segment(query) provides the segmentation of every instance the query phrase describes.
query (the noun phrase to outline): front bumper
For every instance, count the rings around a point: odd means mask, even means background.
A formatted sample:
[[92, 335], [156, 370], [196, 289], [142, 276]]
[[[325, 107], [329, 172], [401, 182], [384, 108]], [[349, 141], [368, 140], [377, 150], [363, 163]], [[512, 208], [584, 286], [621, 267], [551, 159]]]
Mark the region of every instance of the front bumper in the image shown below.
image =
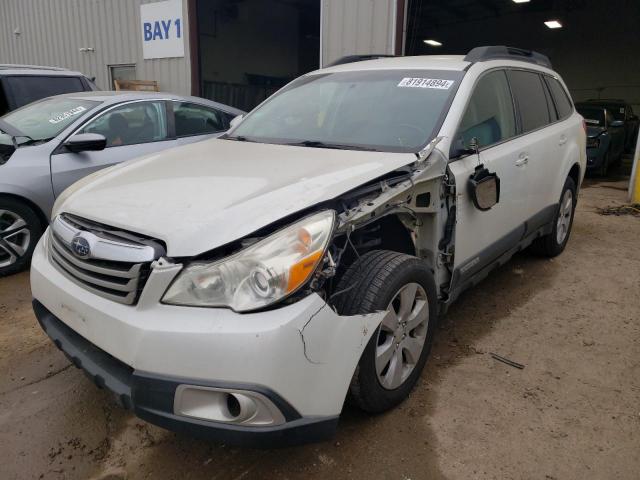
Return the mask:
[[[384, 316], [383, 312], [366, 315], [338, 316], [318, 295], [313, 294], [291, 305], [259, 313], [239, 314], [227, 309], [169, 306], [160, 303], [161, 296], [180, 269], [159, 267], [152, 272], [136, 306], [116, 303], [90, 292], [61, 274], [48, 259], [46, 233], [37, 246], [32, 259], [31, 284], [35, 311], [43, 327], [60, 348], [102, 386], [114, 391], [122, 403], [142, 418], [172, 430], [179, 430], [229, 443], [260, 446], [314, 441], [331, 435], [337, 423], [351, 378], [364, 348]], [[177, 390], [183, 385], [231, 388], [261, 393], [280, 410], [285, 422], [266, 426], [206, 420], [184, 415], [177, 404]]]
[[[164, 377], [135, 370], [90, 343], [60, 321], [39, 302], [34, 299], [33, 308], [40, 325], [56, 345], [76, 367], [83, 369], [87, 375], [98, 387], [110, 390], [116, 397], [119, 404], [146, 421], [174, 431], [183, 432], [193, 436], [236, 445], [256, 447], [278, 447], [324, 440], [332, 436], [337, 426], [338, 417], [316, 419], [302, 418], [296, 410], [275, 392], [256, 385], [204, 384], [198, 380]], [[177, 388], [184, 384], [248, 391], [258, 391], [276, 405], [283, 414], [286, 421], [283, 425], [267, 427], [251, 427], [218, 423], [214, 426], [208, 421], [174, 414], [174, 401]]]

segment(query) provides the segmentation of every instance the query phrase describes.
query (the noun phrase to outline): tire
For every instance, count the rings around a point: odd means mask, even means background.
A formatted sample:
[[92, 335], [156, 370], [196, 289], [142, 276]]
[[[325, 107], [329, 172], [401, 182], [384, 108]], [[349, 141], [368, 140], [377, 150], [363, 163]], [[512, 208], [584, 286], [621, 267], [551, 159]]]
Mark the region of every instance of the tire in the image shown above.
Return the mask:
[[42, 233], [42, 225], [36, 213], [25, 204], [12, 198], [0, 198], [0, 278], [23, 270], [29, 265], [35, 246]]
[[[348, 400], [366, 412], [379, 413], [394, 407], [407, 397], [415, 385], [423, 369], [430, 350], [437, 322], [438, 309], [436, 288], [432, 272], [425, 262], [415, 257], [390, 251], [376, 250], [360, 256], [348, 269], [339, 281], [336, 291], [345, 291], [339, 296], [335, 306], [341, 315], [363, 314], [393, 308], [394, 317], [387, 317], [372, 336], [363, 353], [354, 374], [349, 391]], [[408, 314], [403, 307], [411, 305]], [[410, 296], [415, 288], [415, 293], [412, 301]], [[396, 309], [401, 313], [395, 317]], [[375, 367], [377, 359], [380, 367]]]
[[[556, 214], [553, 223], [553, 229], [551, 233], [535, 240], [531, 247], [534, 252], [547, 257], [554, 257], [563, 252], [569, 239], [573, 222], [577, 199], [575, 181], [569, 176], [565, 182]], [[571, 204], [567, 210], [567, 196], [570, 196]]]

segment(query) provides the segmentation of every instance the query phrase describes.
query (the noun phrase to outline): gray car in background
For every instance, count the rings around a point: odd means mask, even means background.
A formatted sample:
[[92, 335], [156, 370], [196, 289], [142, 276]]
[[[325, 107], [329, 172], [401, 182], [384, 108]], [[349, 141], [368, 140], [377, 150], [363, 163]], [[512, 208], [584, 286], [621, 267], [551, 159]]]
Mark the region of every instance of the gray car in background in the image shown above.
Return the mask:
[[130, 92], [86, 92], [54, 96], [31, 104], [0, 117], [0, 276], [19, 271], [27, 265], [37, 241], [47, 224], [54, 201], [69, 185], [96, 171], [143, 155], [202, 140], [220, 134], [228, 129], [231, 119], [245, 112], [218, 103], [199, 98], [178, 96], [164, 93]]
[[95, 84], [82, 73], [54, 67], [27, 65], [0, 64], [0, 116], [6, 113], [38, 100], [55, 95], [86, 91], [97, 91]]

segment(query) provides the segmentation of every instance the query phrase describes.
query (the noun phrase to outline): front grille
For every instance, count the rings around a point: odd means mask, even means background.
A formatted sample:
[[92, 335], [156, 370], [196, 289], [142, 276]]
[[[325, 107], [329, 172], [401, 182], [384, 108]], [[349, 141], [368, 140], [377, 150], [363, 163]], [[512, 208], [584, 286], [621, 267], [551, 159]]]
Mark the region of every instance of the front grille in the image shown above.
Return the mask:
[[[55, 267], [68, 278], [88, 290], [100, 296], [123, 304], [134, 305], [137, 301], [150, 273], [150, 263], [164, 253], [163, 248], [157, 243], [142, 237], [137, 237], [132, 234], [74, 217], [61, 215], [54, 220], [49, 238], [49, 252], [51, 260]], [[88, 257], [79, 257], [72, 248], [72, 241], [79, 236], [86, 238], [93, 251]]]

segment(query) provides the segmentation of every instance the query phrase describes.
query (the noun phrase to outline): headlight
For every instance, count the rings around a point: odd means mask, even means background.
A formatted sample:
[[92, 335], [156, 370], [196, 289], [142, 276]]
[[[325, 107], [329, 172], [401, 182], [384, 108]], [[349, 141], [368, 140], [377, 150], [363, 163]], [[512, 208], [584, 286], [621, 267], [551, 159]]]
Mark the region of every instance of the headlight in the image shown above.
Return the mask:
[[600, 142], [599, 138], [587, 138], [587, 148], [598, 148], [600, 143]]
[[229, 257], [213, 263], [192, 263], [183, 270], [167, 291], [163, 299], [164, 304], [217, 307], [229, 307], [238, 312], [253, 310], [272, 304], [286, 297], [305, 284], [323, 257], [331, 236], [335, 219], [335, 211], [327, 210], [307, 217], [277, 232]]

